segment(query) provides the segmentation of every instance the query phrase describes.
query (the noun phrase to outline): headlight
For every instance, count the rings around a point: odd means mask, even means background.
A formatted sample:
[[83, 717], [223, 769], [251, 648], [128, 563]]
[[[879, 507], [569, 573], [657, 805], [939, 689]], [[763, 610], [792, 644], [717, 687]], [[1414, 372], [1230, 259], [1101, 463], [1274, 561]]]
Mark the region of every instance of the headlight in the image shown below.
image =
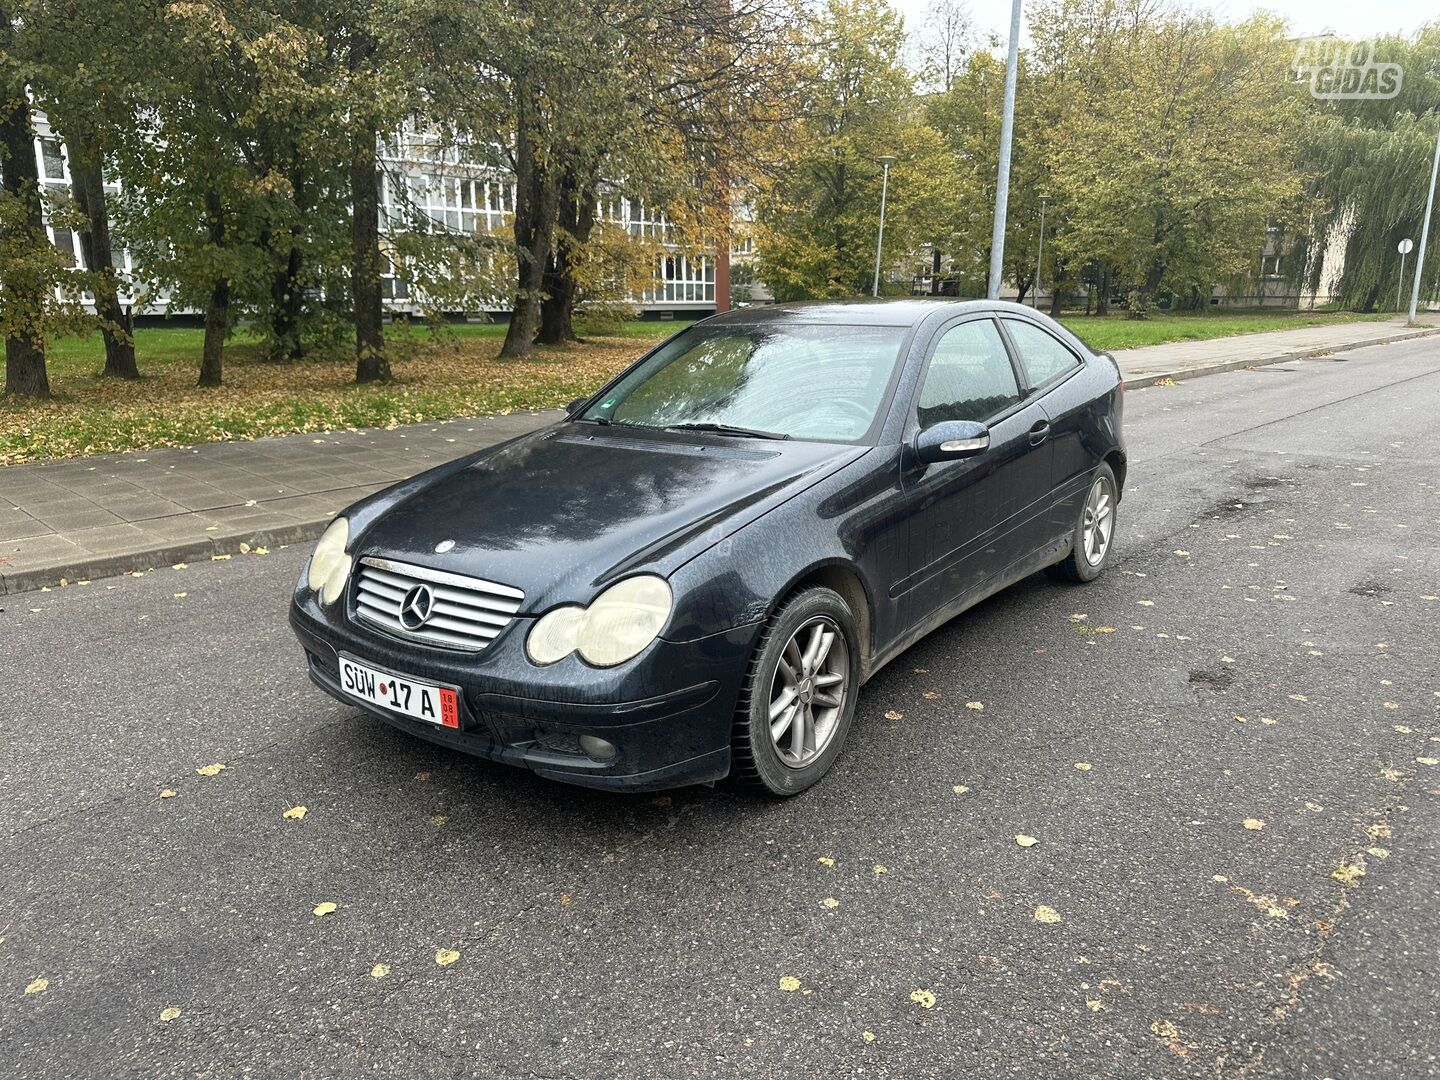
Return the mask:
[[351, 568], [351, 558], [345, 551], [348, 541], [348, 521], [341, 516], [331, 523], [318, 542], [312, 555], [307, 573], [307, 582], [310, 588], [318, 592], [323, 603], [329, 604], [334, 602], [342, 592]]
[[576, 651], [590, 664], [603, 667], [616, 665], [634, 657], [656, 638], [671, 613], [672, 595], [667, 582], [657, 576], [643, 575], [624, 580], [604, 592], [586, 608], [569, 605], [554, 609], [537, 622], [527, 637], [526, 648], [530, 659], [537, 664], [553, 663]]

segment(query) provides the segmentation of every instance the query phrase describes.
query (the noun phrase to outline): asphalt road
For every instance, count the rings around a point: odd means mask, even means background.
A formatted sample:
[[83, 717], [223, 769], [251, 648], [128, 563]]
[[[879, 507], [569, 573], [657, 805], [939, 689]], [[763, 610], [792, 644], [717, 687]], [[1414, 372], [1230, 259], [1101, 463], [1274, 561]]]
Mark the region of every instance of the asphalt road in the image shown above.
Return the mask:
[[311, 689], [283, 616], [300, 549], [4, 598], [0, 718], [0, 1074], [31, 1077], [432, 1076], [991, 1076], [1420, 1077], [1440, 1074], [1435, 988], [1440, 962], [1440, 770], [1440, 738], [1440, 345], [1432, 339], [1133, 392], [1127, 405], [1132, 468], [1123, 503], [1118, 565], [1091, 587], [1029, 580], [932, 634], [867, 686], [849, 747], [828, 780], [801, 798], [777, 804], [718, 788], [622, 798], [563, 787], [417, 743]]

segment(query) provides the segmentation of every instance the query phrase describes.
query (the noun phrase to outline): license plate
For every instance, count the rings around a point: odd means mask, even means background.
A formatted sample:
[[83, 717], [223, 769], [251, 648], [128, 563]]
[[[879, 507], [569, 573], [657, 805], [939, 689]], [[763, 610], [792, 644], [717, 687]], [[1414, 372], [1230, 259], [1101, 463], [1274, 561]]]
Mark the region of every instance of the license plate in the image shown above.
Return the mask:
[[396, 675], [341, 655], [339, 659], [340, 685], [345, 694], [406, 716], [448, 728], [459, 728], [458, 694], [455, 689]]

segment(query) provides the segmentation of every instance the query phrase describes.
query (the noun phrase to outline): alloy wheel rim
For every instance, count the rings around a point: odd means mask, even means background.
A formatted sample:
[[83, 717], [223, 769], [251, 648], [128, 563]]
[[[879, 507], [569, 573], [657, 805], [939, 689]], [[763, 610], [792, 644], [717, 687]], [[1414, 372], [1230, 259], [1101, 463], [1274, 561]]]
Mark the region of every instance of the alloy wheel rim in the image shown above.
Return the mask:
[[770, 689], [768, 719], [771, 741], [782, 763], [793, 769], [808, 767], [823, 753], [833, 739], [846, 703], [849, 677], [848, 647], [839, 626], [827, 616], [815, 616], [798, 628], [787, 643], [776, 666]]
[[1102, 476], [1097, 478], [1091, 488], [1085, 505], [1082, 528], [1083, 554], [1089, 566], [1098, 566], [1104, 559], [1109, 547], [1113, 533], [1114, 517], [1114, 495], [1112, 485], [1108, 477]]

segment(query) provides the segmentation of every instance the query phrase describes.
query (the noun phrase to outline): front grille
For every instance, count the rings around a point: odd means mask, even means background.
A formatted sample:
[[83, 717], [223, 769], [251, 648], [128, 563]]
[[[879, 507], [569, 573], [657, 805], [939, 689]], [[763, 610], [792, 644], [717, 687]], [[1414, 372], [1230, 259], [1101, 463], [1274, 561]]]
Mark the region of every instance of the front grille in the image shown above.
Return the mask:
[[[524, 598], [522, 590], [470, 577], [373, 557], [361, 557], [357, 574], [356, 615], [361, 619], [403, 639], [416, 640], [448, 648], [472, 651], [482, 650], [512, 621]], [[406, 596], [416, 585], [427, 585], [434, 599], [430, 617], [419, 629], [409, 630], [401, 621], [401, 607]]]

